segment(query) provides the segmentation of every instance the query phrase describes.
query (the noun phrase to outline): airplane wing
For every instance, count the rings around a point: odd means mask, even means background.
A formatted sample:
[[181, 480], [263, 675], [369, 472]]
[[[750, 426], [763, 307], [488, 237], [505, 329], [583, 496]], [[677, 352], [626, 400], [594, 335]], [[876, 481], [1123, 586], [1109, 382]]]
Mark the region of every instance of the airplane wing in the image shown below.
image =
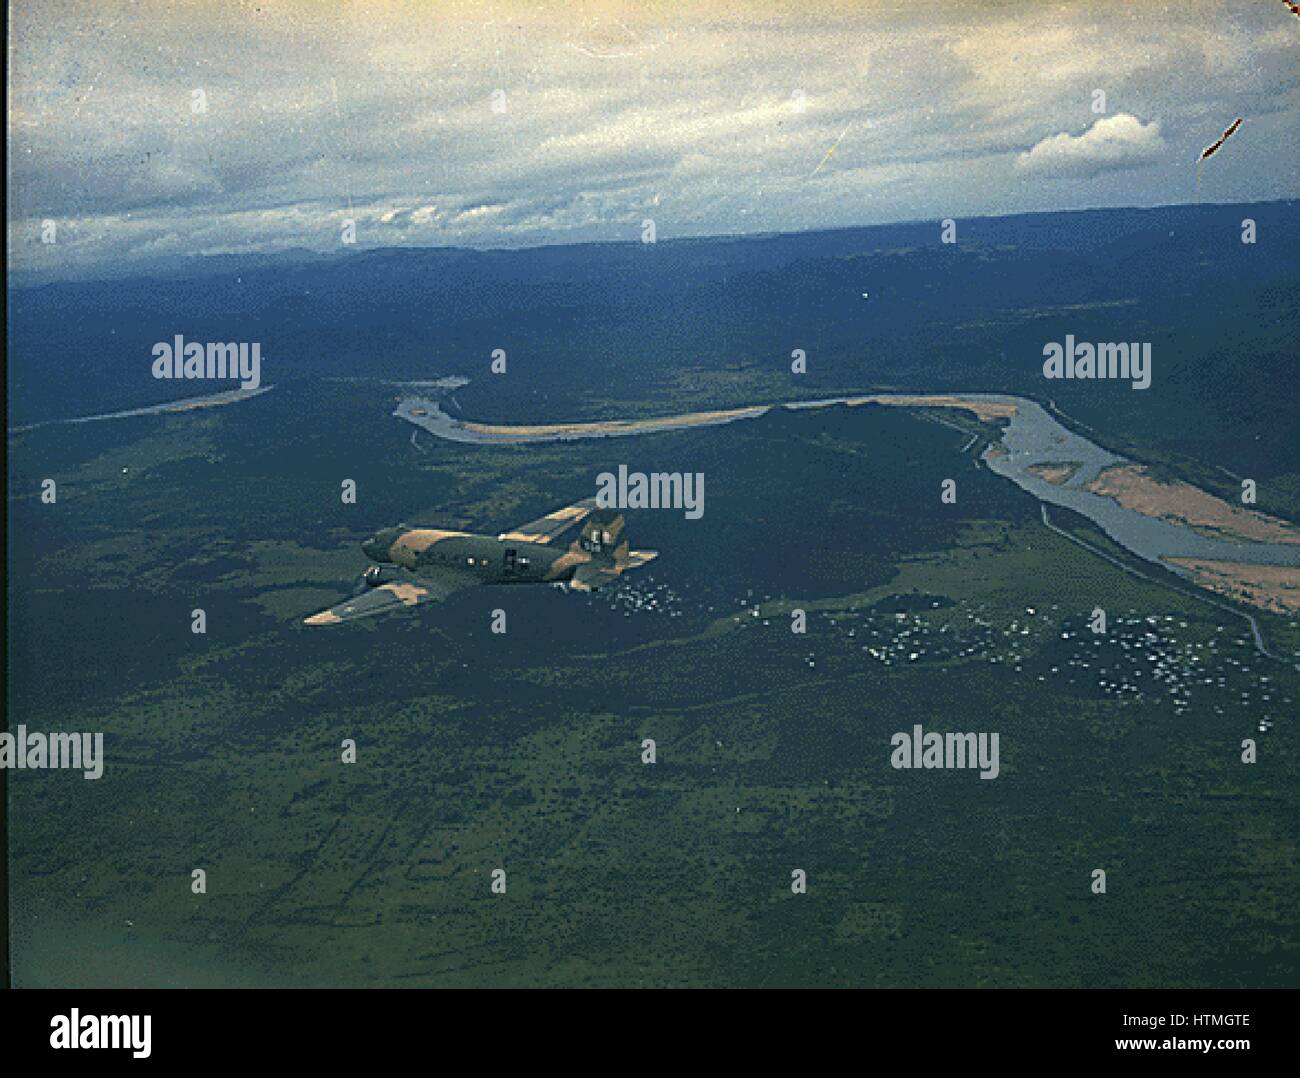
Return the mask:
[[330, 625], [365, 617], [404, 607], [412, 607], [423, 603], [441, 601], [453, 593], [475, 584], [477, 580], [470, 574], [446, 569], [424, 576], [406, 573], [399, 578], [368, 589], [361, 594], [305, 619], [304, 625]]
[[593, 497], [555, 511], [541, 518], [499, 535], [498, 539], [502, 541], [545, 543], [556, 537], [572, 526], [586, 518], [596, 507], [596, 499]]

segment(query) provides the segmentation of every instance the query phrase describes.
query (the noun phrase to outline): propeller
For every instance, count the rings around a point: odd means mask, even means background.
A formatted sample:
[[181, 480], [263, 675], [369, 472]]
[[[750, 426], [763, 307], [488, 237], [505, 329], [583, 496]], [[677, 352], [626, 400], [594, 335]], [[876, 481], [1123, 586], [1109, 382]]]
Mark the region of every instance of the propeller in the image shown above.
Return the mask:
[[373, 588], [389, 582], [393, 579], [393, 575], [383, 566], [377, 565], [371, 565], [362, 572], [354, 583], [353, 597], [358, 596]]

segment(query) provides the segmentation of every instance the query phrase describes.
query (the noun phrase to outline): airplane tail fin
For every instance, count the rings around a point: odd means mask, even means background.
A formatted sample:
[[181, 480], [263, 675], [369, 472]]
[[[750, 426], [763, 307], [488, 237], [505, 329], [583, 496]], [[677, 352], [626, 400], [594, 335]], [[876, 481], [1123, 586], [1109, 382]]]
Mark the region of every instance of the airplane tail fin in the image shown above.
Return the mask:
[[626, 520], [622, 513], [614, 509], [596, 509], [588, 517], [581, 530], [580, 541], [583, 549], [594, 556], [594, 560], [611, 559], [618, 546], [626, 544]]
[[576, 590], [596, 590], [614, 581], [624, 572], [642, 566], [657, 556], [657, 551], [631, 551], [627, 536], [626, 521], [622, 513], [612, 509], [597, 509], [589, 516], [582, 529], [579, 541], [581, 548], [592, 556], [591, 561], [579, 567], [570, 583]]

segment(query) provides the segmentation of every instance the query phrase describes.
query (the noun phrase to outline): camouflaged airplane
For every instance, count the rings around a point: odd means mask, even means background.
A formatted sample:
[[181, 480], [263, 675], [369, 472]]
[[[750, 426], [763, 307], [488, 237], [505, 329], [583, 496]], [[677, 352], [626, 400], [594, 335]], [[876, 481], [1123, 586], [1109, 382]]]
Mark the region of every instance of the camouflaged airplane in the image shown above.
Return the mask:
[[[550, 583], [581, 591], [594, 591], [616, 580], [625, 571], [640, 567], [656, 557], [658, 552], [630, 550], [623, 516], [614, 510], [598, 509], [593, 497], [496, 536], [402, 526], [383, 529], [360, 545], [364, 554], [374, 562], [362, 575], [360, 592], [349, 600], [304, 620], [307, 625], [328, 625], [444, 599], [455, 592], [477, 584]], [[585, 519], [579, 537], [566, 547], [552, 543], [566, 531]]]

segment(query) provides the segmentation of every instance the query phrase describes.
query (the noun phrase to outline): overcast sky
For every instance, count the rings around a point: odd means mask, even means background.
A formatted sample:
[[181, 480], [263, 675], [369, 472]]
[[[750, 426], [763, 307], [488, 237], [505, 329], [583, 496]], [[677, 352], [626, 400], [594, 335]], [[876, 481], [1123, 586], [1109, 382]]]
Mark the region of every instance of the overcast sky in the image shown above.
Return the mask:
[[[357, 246], [518, 246], [584, 240], [638, 240], [643, 219], [654, 219], [658, 237], [805, 229], [1079, 207], [1293, 198], [1300, 194], [1299, 21], [1280, 0], [1115, 3], [733, 3], [429, 2], [32, 0], [10, 7], [9, 245], [14, 266], [68, 273], [157, 256], [308, 248], [339, 251], [344, 220], [355, 219]], [[1196, 155], [1240, 115], [1242, 129], [1197, 174]], [[56, 244], [40, 243], [46, 219], [58, 225]]]

